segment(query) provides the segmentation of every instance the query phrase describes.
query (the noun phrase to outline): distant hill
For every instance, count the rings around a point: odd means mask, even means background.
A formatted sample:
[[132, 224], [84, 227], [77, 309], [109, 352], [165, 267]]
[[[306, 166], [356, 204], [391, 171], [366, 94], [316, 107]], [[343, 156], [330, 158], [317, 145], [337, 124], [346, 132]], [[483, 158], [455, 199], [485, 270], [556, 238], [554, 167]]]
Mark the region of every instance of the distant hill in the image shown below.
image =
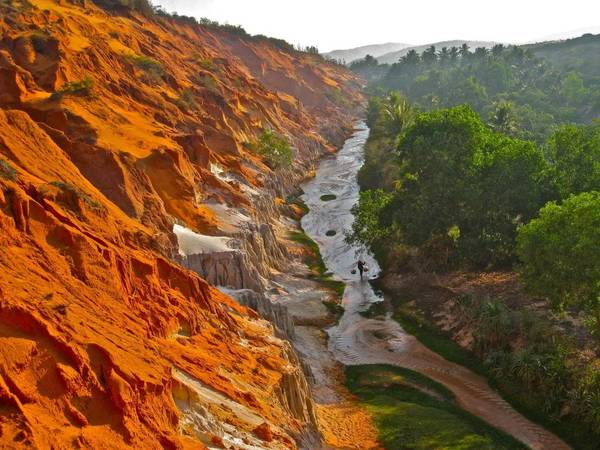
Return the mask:
[[580, 28], [573, 30], [565, 31], [544, 36], [544, 37], [540, 39], [534, 40], [527, 43], [537, 43], [551, 41], [565, 40], [579, 37], [585, 34], [600, 34], [600, 25]]
[[421, 53], [433, 44], [438, 50], [443, 47], [447, 47], [449, 48], [453, 46], [460, 47], [463, 43], [467, 43], [471, 49], [475, 49], [477, 47], [482, 47], [491, 48], [498, 42], [482, 41], [456, 40], [452, 40], [450, 41], [445, 41], [416, 46], [406, 47], [402, 49], [383, 54], [377, 57], [379, 63], [384, 64], [392, 64], [398, 61], [402, 56], [406, 55], [409, 51], [414, 49], [417, 53]]
[[411, 44], [399, 43], [385, 43], [383, 44], [377, 44], [359, 47], [351, 49], [342, 49], [324, 53], [325, 56], [338, 60], [342, 60], [349, 64], [353, 61], [364, 58], [367, 54], [376, 57], [385, 54], [398, 51], [411, 46]]
[[561, 41], [544, 42], [522, 46], [534, 52], [536, 56], [544, 58], [557, 68], [563, 71], [578, 71], [584, 79], [596, 78], [600, 77], [600, 34], [586, 34], [580, 37]]

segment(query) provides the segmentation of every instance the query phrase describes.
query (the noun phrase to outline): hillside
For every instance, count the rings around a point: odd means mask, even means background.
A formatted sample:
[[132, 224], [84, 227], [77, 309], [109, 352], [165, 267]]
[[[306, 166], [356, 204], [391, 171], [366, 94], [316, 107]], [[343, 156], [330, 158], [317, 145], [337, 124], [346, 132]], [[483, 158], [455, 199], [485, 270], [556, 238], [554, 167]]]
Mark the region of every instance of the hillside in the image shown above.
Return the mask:
[[530, 50], [537, 56], [543, 58], [562, 71], [575, 71], [581, 74], [585, 80], [597, 79], [600, 72], [600, 34], [586, 34], [576, 38], [559, 41], [545, 42], [522, 46]]
[[[324, 62], [319, 56], [296, 52], [277, 41], [249, 36], [234, 29], [213, 24], [197, 25], [186, 19], [147, 15], [128, 9], [103, 9], [88, 1], [0, 1], [0, 227], [0, 447], [9, 448], [116, 448], [201, 448], [240, 441], [263, 448], [295, 448], [299, 442], [317, 440], [315, 413], [305, 377], [294, 351], [273, 326], [207, 283], [225, 280], [239, 290], [268, 276], [271, 267], [284, 267], [286, 254], [277, 228], [279, 197], [285, 196], [309, 173], [318, 157], [335, 149], [344, 139], [363, 104], [359, 79], [343, 67]], [[260, 146], [266, 135], [290, 144], [292, 165], [278, 165]], [[176, 262], [199, 250], [212, 272], [186, 270]], [[185, 246], [184, 233], [192, 238], [191, 250]], [[216, 256], [229, 261], [217, 266]], [[249, 258], [253, 272], [242, 263]]]
[[348, 64], [353, 61], [361, 59], [368, 55], [376, 57], [386, 54], [399, 51], [412, 46], [410, 44], [398, 43], [386, 43], [384, 44], [378, 44], [363, 46], [351, 49], [335, 50], [330, 52], [324, 53], [324, 56], [335, 60], [344, 61]]
[[451, 40], [447, 41], [442, 41], [423, 45], [406, 47], [400, 50], [379, 55], [377, 58], [380, 64], [392, 64], [397, 62], [412, 49], [418, 53], [421, 53], [429, 47], [434, 46], [439, 49], [445, 47], [449, 48], [454, 47], [460, 47], [465, 43], [472, 49], [479, 47], [490, 48], [494, 46], [497, 42], [481, 41], [455, 40]]

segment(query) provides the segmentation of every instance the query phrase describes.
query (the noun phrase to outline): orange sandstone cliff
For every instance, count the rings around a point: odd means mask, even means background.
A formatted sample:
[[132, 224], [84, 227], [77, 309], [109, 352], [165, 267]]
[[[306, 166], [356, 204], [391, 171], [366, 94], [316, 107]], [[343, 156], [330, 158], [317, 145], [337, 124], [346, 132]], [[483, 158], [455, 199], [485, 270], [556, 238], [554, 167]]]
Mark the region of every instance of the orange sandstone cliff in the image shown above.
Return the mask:
[[[315, 416], [304, 372], [279, 323], [274, 325], [207, 283], [260, 290], [273, 268], [285, 268], [286, 252], [279, 242], [277, 197], [286, 196], [313, 167], [317, 159], [340, 144], [361, 108], [360, 80], [339, 66], [323, 61], [319, 56], [293, 51], [270, 39], [249, 37], [221, 27], [201, 26], [168, 17], [147, 17], [131, 10], [105, 10], [86, 0], [0, 0], [0, 448], [290, 448], [318, 446]], [[293, 147], [293, 166], [273, 170], [251, 148], [265, 128], [287, 138]], [[197, 243], [182, 253], [182, 238], [173, 232], [179, 227]], [[217, 249], [197, 256], [192, 248], [207, 242]], [[237, 251], [222, 251], [221, 242], [234, 240]]]

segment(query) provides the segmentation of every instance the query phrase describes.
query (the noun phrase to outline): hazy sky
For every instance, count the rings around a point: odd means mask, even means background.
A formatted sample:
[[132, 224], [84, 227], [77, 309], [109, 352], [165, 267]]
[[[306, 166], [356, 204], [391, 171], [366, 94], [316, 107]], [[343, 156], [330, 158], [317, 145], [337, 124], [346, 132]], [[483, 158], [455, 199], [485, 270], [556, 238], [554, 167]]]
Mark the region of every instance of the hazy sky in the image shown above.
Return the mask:
[[241, 25], [251, 34], [264, 34], [285, 39], [293, 44], [317, 45], [321, 51], [387, 42], [400, 42], [419, 44], [452, 39], [485, 40], [508, 42], [523, 42], [542, 39], [558, 33], [593, 27], [600, 32], [600, 0], [407, 0], [296, 0], [292, 1], [278, 0], [152, 0], [157, 4], [163, 5], [167, 11]]

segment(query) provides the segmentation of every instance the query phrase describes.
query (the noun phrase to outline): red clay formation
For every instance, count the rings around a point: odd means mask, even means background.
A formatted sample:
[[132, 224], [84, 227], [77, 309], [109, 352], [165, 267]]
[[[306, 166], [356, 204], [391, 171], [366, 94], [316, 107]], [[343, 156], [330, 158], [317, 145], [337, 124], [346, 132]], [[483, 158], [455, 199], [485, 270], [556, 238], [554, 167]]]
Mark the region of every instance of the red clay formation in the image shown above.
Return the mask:
[[[285, 393], [304, 378], [287, 342], [274, 337], [272, 326], [169, 259], [176, 251], [174, 221], [200, 233], [215, 234], [229, 226], [211, 205], [217, 203], [244, 208], [250, 217], [258, 211], [243, 189], [216, 176], [216, 166], [253, 188], [291, 184], [304, 177], [316, 159], [340, 143], [361, 106], [360, 81], [341, 67], [320, 60], [318, 56], [284, 51], [267, 41], [241, 37], [222, 30], [195, 27], [165, 18], [146, 18], [136, 13], [114, 14], [99, 8], [89, 1], [26, 0], [0, 4], [0, 320], [0, 448], [205, 448], [203, 443], [218, 447], [231, 429], [260, 438], [268, 448], [294, 448], [297, 436], [314, 418], [314, 410]], [[248, 147], [267, 127], [288, 138], [295, 149], [293, 168], [275, 173]], [[215, 419], [212, 432], [198, 437], [193, 426], [198, 414]], [[195, 396], [219, 399], [201, 414], [193, 409]], [[234, 414], [227, 402], [237, 405], [244, 415]]]

